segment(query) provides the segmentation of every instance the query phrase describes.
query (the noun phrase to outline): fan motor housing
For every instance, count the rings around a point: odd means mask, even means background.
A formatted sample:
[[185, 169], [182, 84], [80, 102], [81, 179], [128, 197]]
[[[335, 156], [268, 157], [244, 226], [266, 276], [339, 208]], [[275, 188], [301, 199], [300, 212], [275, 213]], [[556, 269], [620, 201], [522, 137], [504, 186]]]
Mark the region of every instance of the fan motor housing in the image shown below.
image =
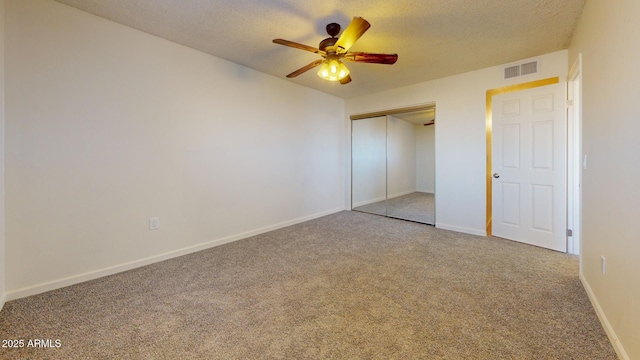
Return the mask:
[[333, 47], [337, 41], [338, 39], [339, 38], [332, 37], [331, 38], [327, 38], [321, 41], [319, 45], [319, 49], [326, 52], [328, 47]]

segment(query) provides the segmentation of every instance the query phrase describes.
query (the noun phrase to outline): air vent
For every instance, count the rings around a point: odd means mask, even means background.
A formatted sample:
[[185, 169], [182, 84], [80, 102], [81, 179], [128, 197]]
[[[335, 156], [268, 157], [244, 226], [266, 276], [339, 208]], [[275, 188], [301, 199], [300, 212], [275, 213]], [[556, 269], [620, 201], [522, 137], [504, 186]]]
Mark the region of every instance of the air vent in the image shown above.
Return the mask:
[[521, 70], [521, 74], [522, 76], [532, 74], [538, 73], [538, 61], [533, 61], [531, 62], [525, 63], [520, 65]]
[[535, 60], [533, 61], [529, 61], [525, 63], [522, 63], [508, 66], [503, 68], [503, 76], [504, 80], [527, 75], [535, 74], [539, 72], [539, 60]]
[[504, 68], [504, 79], [508, 79], [520, 76], [520, 65], [514, 65], [516, 66], [511, 66]]

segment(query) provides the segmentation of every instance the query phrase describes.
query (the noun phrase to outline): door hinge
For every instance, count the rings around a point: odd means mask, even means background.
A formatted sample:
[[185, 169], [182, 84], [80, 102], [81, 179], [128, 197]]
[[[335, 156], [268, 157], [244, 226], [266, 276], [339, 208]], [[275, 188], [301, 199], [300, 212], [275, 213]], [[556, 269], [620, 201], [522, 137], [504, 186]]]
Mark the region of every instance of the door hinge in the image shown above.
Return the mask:
[[571, 237], [573, 233], [572, 229], [567, 229], [566, 233], [568, 237]]
[[573, 106], [573, 100], [566, 100], [566, 106], [569, 107]]

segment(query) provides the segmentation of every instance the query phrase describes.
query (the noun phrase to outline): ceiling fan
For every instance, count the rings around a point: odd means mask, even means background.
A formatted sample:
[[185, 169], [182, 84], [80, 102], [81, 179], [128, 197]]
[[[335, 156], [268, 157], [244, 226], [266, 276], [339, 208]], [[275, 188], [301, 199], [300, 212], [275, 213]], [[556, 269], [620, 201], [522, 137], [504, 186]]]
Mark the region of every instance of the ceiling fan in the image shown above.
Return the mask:
[[382, 64], [394, 64], [397, 60], [398, 54], [380, 54], [361, 52], [348, 52], [353, 45], [370, 27], [370, 23], [360, 17], [354, 17], [352, 21], [339, 37], [335, 37], [340, 33], [341, 28], [339, 24], [335, 23], [331, 23], [326, 26], [327, 33], [332, 37], [322, 40], [317, 48], [282, 39], [273, 39], [274, 43], [283, 45], [319, 54], [323, 57], [287, 75], [286, 78], [293, 78], [311, 69], [321, 65], [318, 75], [325, 80], [334, 81], [339, 81], [342, 85], [351, 82], [350, 72], [342, 62], [343, 61]]

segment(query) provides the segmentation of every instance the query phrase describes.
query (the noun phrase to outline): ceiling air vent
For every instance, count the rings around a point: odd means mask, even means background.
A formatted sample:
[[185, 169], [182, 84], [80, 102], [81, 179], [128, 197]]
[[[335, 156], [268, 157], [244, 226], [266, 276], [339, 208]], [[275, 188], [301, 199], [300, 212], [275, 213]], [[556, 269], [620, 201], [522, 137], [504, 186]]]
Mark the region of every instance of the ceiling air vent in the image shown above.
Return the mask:
[[512, 65], [507, 66], [503, 68], [503, 77], [505, 80], [521, 76], [535, 74], [539, 72], [539, 60], [533, 60], [535, 61], [530, 61], [523, 63]]

